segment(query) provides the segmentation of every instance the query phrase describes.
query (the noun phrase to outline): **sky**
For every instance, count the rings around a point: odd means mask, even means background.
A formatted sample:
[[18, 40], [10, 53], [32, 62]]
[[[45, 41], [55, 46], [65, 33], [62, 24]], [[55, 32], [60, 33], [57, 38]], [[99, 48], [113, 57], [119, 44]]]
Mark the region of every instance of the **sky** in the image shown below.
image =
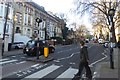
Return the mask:
[[90, 31], [92, 28], [92, 27], [88, 19], [89, 17], [90, 16], [86, 14], [83, 18], [80, 19], [79, 17], [74, 14], [70, 13], [70, 9], [73, 9], [75, 7], [73, 3], [73, 0], [31, 0], [33, 1], [39, 5], [44, 7], [46, 11], [50, 11], [54, 13], [62, 13], [66, 14], [69, 19], [69, 21], [67, 23], [67, 27], [72, 28], [74, 28], [74, 26], [69, 26], [71, 23], [76, 22], [77, 24], [81, 24], [82, 23], [86, 25], [87, 27], [87, 29], [88, 27]]

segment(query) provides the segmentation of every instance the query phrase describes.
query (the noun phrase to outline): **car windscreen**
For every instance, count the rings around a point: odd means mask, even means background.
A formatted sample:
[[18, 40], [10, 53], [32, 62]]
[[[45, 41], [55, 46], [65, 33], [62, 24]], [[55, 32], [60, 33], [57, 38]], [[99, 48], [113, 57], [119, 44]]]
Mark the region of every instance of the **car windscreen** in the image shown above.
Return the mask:
[[30, 48], [35, 46], [35, 41], [28, 41], [27, 45], [26, 46]]

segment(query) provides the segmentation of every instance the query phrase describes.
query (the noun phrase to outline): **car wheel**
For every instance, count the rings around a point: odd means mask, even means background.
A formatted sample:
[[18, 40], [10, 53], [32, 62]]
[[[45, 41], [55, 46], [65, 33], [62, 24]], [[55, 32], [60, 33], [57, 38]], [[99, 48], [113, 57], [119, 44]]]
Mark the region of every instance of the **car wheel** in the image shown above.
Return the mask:
[[17, 46], [15, 46], [15, 49], [19, 49], [19, 47]]
[[26, 56], [31, 56], [31, 54], [29, 53], [25, 53], [28, 55]]
[[53, 47], [51, 50], [51, 53], [54, 53], [55, 49]]
[[37, 56], [37, 53], [33, 53], [32, 56]]
[[25, 54], [25, 51], [23, 51], [23, 54]]

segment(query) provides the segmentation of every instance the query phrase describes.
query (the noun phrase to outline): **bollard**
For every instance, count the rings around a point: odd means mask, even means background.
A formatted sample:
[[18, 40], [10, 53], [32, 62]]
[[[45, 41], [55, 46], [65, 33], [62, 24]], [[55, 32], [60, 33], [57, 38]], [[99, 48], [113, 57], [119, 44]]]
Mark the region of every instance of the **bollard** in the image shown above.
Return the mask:
[[49, 54], [49, 50], [48, 47], [44, 47], [44, 57], [47, 58]]

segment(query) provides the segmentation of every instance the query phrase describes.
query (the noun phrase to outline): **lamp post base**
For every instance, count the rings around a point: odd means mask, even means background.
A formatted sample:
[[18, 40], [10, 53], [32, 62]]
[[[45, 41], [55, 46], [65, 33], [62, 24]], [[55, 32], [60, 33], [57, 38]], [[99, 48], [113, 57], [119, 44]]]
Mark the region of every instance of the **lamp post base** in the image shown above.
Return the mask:
[[110, 68], [113, 69], [114, 69], [114, 65], [113, 56], [113, 48], [110, 48]]

